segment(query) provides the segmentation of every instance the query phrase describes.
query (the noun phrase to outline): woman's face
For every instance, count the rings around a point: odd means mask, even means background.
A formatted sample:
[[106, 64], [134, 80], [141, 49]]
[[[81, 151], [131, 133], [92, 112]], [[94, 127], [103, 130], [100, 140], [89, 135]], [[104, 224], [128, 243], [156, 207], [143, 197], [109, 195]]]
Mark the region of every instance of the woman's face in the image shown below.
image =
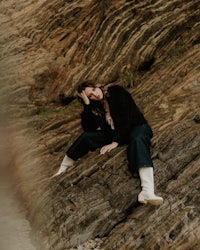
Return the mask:
[[102, 90], [98, 87], [86, 87], [85, 89], [85, 93], [87, 97], [91, 100], [95, 101], [99, 101], [103, 99], [103, 94]]

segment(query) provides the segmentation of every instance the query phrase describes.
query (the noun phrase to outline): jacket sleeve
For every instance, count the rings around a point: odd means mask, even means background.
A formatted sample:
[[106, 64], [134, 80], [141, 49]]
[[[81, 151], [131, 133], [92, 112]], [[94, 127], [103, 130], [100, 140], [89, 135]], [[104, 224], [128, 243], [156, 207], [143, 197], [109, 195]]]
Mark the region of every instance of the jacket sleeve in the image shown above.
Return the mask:
[[98, 127], [98, 123], [97, 118], [92, 112], [90, 105], [84, 105], [84, 110], [81, 114], [81, 124], [84, 131], [95, 131]]
[[119, 143], [119, 144], [123, 144], [128, 138], [132, 126], [132, 122], [133, 106], [135, 104], [132, 98], [131, 94], [122, 87], [117, 85], [118, 86], [113, 86], [113, 87], [110, 91], [110, 98], [109, 96], [110, 102], [110, 107], [111, 115], [113, 119], [115, 128], [114, 132], [113, 141], [115, 141]]

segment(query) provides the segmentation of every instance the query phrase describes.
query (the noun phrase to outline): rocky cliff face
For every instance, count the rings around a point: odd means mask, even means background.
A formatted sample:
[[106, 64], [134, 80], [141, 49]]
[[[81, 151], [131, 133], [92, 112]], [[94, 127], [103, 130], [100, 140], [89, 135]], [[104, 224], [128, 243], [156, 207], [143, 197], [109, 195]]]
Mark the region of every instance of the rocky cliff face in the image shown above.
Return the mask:
[[[0, 41], [1, 47], [1, 123], [6, 129], [12, 160], [10, 164], [17, 180], [17, 186], [27, 211], [27, 215], [38, 239], [40, 237], [39, 249], [127, 249], [196, 249], [200, 247], [199, 230], [199, 211], [200, 119], [200, 104], [199, 100], [200, 88], [200, 40], [199, 33], [200, 27], [199, 0], [189, 1], [180, 0], [166, 1], [115, 1], [110, 0], [104, 1], [86, 0], [82, 1], [32, 0], [0, 1], [1, 31]], [[56, 179], [51, 179], [52, 174], [57, 170], [66, 150], [81, 132], [79, 113], [82, 108], [74, 97], [77, 84], [84, 79], [93, 79], [105, 85], [112, 83], [122, 85], [128, 89], [152, 126], [154, 133], [152, 152], [155, 168], [155, 180], [157, 193], [162, 194], [165, 200], [163, 205], [158, 208], [137, 204], [137, 198], [140, 188], [139, 180], [132, 178], [128, 170], [125, 147], [121, 147], [102, 157], [97, 151], [90, 154], [79, 161], [64, 174]]]

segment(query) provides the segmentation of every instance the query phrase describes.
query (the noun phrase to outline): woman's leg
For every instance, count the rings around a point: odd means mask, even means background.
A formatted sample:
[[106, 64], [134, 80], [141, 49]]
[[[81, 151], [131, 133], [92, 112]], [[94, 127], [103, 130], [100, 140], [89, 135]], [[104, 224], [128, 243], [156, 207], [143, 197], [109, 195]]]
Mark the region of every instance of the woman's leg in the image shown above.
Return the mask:
[[127, 149], [127, 153], [129, 164], [129, 168], [133, 176], [139, 175], [138, 174], [138, 169], [141, 167], [153, 167], [153, 163], [151, 157], [150, 151], [151, 145], [151, 139], [153, 135], [151, 128], [148, 124], [143, 124], [145, 125], [138, 126], [132, 129], [129, 142]]
[[88, 132], [84, 132], [81, 134], [67, 151], [65, 156], [58, 171], [57, 172], [54, 176], [56, 176], [66, 171], [67, 167], [72, 166], [74, 162], [75, 161], [80, 158], [87, 154], [89, 151], [93, 151], [98, 148], [110, 143], [112, 140], [111, 136], [106, 135], [101, 131], [97, 130], [97, 131]]
[[139, 193], [138, 197], [138, 201], [141, 203], [146, 204], [148, 203], [152, 205], [159, 205], [163, 203], [163, 198], [155, 195], [154, 192], [154, 179], [153, 168], [151, 167], [143, 167], [139, 168], [139, 174], [141, 182], [142, 191]]
[[103, 146], [112, 142], [112, 137], [107, 135], [101, 131], [99, 130], [95, 131], [89, 132], [83, 132], [80, 137], [77, 138], [77, 139], [67, 151], [66, 154], [69, 157], [74, 160], [76, 160], [82, 157], [88, 153], [89, 151], [93, 151]]
[[154, 183], [153, 168], [153, 164], [150, 153], [151, 139], [153, 135], [152, 131], [149, 125], [145, 124], [137, 127], [133, 129], [130, 138], [130, 142], [127, 149], [128, 156], [130, 169], [133, 175], [134, 175], [137, 170], [138, 170], [141, 183], [142, 190], [138, 196], [138, 201], [141, 203], [145, 203], [143, 204], [149, 203], [153, 205], [158, 205], [162, 204], [163, 200], [162, 197], [156, 196], [154, 193]]
[[54, 177], [61, 174], [62, 173], [66, 171], [66, 170], [69, 166], [73, 166], [74, 162], [75, 161], [66, 155], [65, 156], [62, 162], [58, 171], [53, 175]]

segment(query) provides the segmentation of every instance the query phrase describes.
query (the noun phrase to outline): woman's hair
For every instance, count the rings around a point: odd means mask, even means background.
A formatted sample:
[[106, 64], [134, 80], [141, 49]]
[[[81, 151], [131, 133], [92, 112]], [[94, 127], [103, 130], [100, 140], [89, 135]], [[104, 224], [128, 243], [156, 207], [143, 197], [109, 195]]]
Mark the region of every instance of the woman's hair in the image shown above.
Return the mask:
[[[101, 115], [104, 113], [104, 110], [103, 110], [101, 102], [93, 101], [90, 100], [90, 107], [93, 112], [93, 113]], [[84, 88], [90, 87], [95, 88], [99, 86], [100, 85], [94, 82], [95, 81], [88, 80], [83, 82], [78, 86], [77, 91], [79, 93], [80, 93], [84, 90], [86, 89]], [[78, 100], [84, 105], [85, 105], [82, 99], [78, 95]]]
[[94, 81], [88, 80], [86, 81], [85, 81], [80, 84], [79, 85], [77, 89], [78, 93], [80, 93], [84, 90], [86, 89], [84, 88], [91, 87], [93, 88], [94, 86], [94, 88], [98, 86], [97, 85]]

